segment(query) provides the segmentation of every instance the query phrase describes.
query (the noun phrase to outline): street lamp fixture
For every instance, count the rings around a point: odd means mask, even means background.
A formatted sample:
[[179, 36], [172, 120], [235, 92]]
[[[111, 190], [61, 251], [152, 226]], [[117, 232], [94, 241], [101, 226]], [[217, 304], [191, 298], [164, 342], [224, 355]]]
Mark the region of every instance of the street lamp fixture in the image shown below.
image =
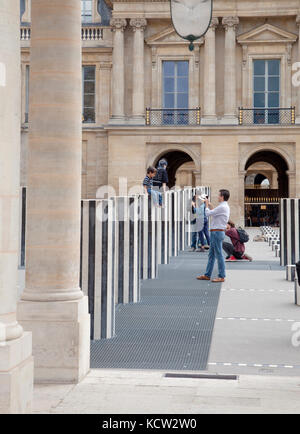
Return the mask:
[[194, 48], [194, 41], [200, 39], [207, 31], [210, 25], [212, 17], [213, 0], [170, 0], [171, 16], [174, 28], [177, 33], [180, 37], [189, 41], [190, 43], [189, 48], [192, 52]]

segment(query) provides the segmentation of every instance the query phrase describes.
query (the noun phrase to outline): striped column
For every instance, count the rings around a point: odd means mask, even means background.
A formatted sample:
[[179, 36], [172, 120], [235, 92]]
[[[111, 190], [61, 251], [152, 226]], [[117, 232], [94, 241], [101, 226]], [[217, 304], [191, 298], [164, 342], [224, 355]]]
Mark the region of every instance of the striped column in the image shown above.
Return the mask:
[[280, 247], [281, 255], [281, 265], [283, 266], [290, 265], [294, 264], [300, 260], [300, 230], [299, 226], [300, 220], [300, 199], [282, 199], [280, 207], [280, 233], [281, 249]]
[[162, 217], [161, 228], [161, 264], [168, 264], [170, 255], [169, 254], [169, 230], [170, 226], [169, 215], [169, 210], [170, 194], [166, 191], [163, 198], [164, 208], [163, 208], [161, 213]]
[[89, 310], [91, 317], [91, 339], [112, 338], [115, 333], [115, 328], [114, 271], [114, 257], [115, 233], [114, 210], [114, 204], [112, 200], [92, 200], [88, 201], [82, 201], [82, 225], [81, 248], [81, 269], [80, 278], [83, 292], [89, 296]]
[[140, 228], [138, 212], [139, 197], [118, 197], [114, 199], [116, 206], [116, 226], [115, 249], [116, 254], [115, 285], [115, 289], [116, 303], [123, 304], [138, 302], [140, 299], [139, 250], [139, 230]]

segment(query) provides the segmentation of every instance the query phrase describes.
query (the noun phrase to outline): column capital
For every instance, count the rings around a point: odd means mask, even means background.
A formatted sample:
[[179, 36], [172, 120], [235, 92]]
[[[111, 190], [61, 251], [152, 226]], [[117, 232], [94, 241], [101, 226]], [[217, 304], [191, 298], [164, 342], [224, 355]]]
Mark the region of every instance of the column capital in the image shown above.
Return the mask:
[[147, 25], [147, 20], [144, 18], [134, 18], [130, 19], [130, 26], [131, 26], [133, 31], [139, 30], [144, 31]]
[[112, 18], [110, 22], [110, 26], [112, 27], [112, 31], [121, 30], [123, 32], [127, 26], [127, 21], [126, 19], [118, 18]]
[[219, 24], [219, 19], [217, 17], [213, 17], [211, 21], [210, 28], [213, 30], [217, 29], [216, 28]]
[[225, 30], [229, 30], [227, 29], [232, 28], [235, 30], [239, 23], [239, 18], [236, 16], [230, 16], [228, 17], [223, 17], [222, 22], [223, 27], [224, 25]]

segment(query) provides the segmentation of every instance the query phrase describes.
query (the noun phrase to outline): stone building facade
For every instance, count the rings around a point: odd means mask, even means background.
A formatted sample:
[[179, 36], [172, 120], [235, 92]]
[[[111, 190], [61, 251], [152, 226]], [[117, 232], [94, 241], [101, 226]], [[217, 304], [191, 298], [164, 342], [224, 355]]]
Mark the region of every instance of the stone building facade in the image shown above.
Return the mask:
[[[83, 82], [82, 198], [93, 198], [100, 194], [98, 188], [110, 184], [119, 194], [119, 177], [127, 178], [128, 188], [139, 187], [147, 166], [156, 164], [162, 156], [169, 161], [170, 187], [176, 185], [209, 185], [214, 193], [220, 188], [228, 188], [231, 192], [232, 217], [240, 223], [244, 222], [245, 204], [261, 209], [276, 205], [279, 196], [296, 197], [300, 195], [300, 89], [297, 85], [297, 63], [300, 59], [299, 27], [300, 23], [300, 0], [239, 0], [214, 0], [213, 20], [205, 37], [196, 42], [194, 51], [189, 50], [188, 43], [180, 38], [172, 27], [169, 0], [101, 0], [83, 2], [82, 49]], [[30, 98], [30, 0], [25, 0], [21, 26], [22, 83], [22, 135], [21, 184], [26, 186], [26, 152], [28, 137], [28, 106]]]

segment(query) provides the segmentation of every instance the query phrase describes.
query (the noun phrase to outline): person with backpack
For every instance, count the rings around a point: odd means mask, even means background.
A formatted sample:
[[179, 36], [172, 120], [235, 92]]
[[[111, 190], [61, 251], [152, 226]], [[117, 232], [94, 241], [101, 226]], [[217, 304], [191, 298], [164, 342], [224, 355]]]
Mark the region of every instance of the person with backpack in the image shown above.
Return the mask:
[[236, 229], [235, 224], [230, 220], [229, 220], [225, 234], [225, 235], [229, 237], [232, 243], [223, 242], [223, 249], [227, 255], [226, 262], [233, 262], [238, 260], [242, 260], [253, 261], [250, 255], [245, 254], [245, 243], [249, 241], [249, 237], [246, 231], [241, 228]]
[[167, 168], [168, 163], [165, 159], [161, 159], [158, 164], [157, 171], [155, 176], [153, 179], [153, 186], [157, 189], [161, 189], [166, 192], [166, 188], [169, 181], [168, 177]]

